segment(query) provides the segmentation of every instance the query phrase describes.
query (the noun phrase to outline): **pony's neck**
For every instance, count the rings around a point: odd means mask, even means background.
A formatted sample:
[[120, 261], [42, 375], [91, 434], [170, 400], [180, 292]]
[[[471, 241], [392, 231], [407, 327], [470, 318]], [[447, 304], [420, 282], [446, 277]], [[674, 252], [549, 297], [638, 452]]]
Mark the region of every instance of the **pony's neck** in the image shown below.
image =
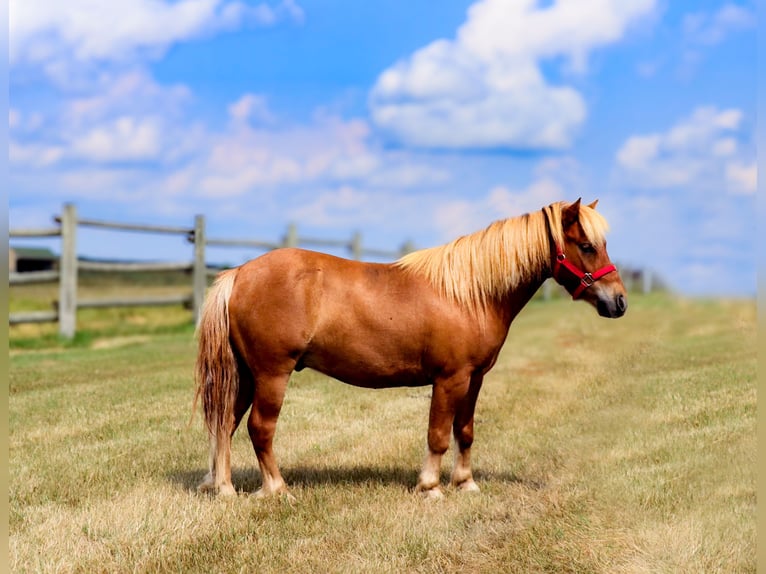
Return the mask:
[[516, 316], [527, 304], [540, 288], [545, 281], [550, 275], [549, 269], [541, 271], [540, 276], [532, 278], [525, 282], [521, 283], [511, 290], [502, 298], [493, 302], [492, 306], [494, 311], [509, 327], [511, 322]]

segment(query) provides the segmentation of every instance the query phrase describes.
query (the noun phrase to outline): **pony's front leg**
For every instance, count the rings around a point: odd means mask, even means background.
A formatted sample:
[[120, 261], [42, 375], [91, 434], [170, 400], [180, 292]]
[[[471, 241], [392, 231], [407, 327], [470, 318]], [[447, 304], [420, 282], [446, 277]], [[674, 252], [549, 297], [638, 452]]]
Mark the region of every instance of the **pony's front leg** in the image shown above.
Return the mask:
[[441, 461], [446, 448], [442, 451], [435, 450], [430, 439], [432, 433], [429, 431], [429, 442], [428, 451], [419, 476], [416, 491], [427, 498], [439, 499], [443, 497], [443, 493], [440, 486], [440, 479]]
[[434, 383], [430, 407], [428, 437], [428, 451], [416, 487], [416, 491], [429, 498], [441, 498], [443, 494], [440, 485], [440, 477], [442, 457], [449, 447], [451, 427], [455, 418], [456, 407], [465, 397], [469, 384], [469, 377], [464, 376], [441, 380]]
[[458, 407], [453, 426], [453, 431], [456, 445], [455, 457], [451, 479], [451, 484], [460, 490], [466, 492], [479, 492], [479, 488], [472, 477], [471, 462], [471, 448], [474, 437], [474, 415], [477, 397], [483, 380], [483, 375], [475, 375], [472, 379], [468, 393]]

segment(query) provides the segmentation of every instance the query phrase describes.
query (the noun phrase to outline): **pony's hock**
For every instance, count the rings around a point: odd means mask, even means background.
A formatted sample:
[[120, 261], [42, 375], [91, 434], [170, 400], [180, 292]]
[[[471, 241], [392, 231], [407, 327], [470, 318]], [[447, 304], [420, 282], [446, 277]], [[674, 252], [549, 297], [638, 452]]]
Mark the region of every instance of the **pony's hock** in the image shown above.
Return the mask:
[[498, 221], [485, 229], [438, 247], [413, 252], [390, 264], [365, 263], [294, 248], [278, 249], [220, 274], [206, 298], [199, 323], [195, 405], [200, 396], [210, 440], [209, 471], [199, 489], [233, 495], [230, 464], [231, 437], [248, 410], [247, 427], [260, 468], [263, 483], [256, 496], [269, 496], [288, 492], [272, 449], [274, 432], [291, 372], [306, 366], [352, 385], [370, 388], [432, 385], [432, 392], [427, 437], [428, 450], [415, 490], [433, 499], [442, 495], [439, 478], [442, 459], [453, 435], [457, 448], [450, 482], [460, 491], [477, 491], [470, 464], [476, 402], [485, 374], [493, 367], [512, 321], [547, 278], [554, 277], [574, 298], [588, 301], [603, 317], [621, 317], [627, 309], [626, 289], [606, 250], [607, 221], [595, 210], [596, 202], [584, 207], [579, 199], [572, 203], [556, 202], [534, 213]]

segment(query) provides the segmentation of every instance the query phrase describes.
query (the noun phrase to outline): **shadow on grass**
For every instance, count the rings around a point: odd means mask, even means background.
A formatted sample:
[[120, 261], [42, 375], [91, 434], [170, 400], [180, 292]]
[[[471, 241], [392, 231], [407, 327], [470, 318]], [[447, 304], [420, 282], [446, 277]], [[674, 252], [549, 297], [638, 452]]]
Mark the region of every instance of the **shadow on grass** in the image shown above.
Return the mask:
[[[344, 466], [328, 468], [298, 466], [281, 469], [288, 487], [303, 487], [307, 488], [324, 485], [345, 485], [398, 486], [410, 490], [414, 490], [419, 475], [419, 467], [377, 466]], [[474, 477], [479, 484], [490, 481], [494, 482], [519, 484], [533, 490], [542, 490], [545, 486], [545, 481], [529, 477], [524, 477], [512, 472], [483, 472], [477, 469], [474, 473]], [[261, 477], [256, 465], [252, 467], [236, 467], [232, 469], [232, 481], [238, 492], [253, 493], [261, 487]], [[200, 469], [195, 471], [185, 471], [169, 474], [168, 479], [194, 492], [203, 478], [208, 470]], [[441, 482], [443, 486], [449, 484], [450, 475], [448, 469], [441, 472]]]

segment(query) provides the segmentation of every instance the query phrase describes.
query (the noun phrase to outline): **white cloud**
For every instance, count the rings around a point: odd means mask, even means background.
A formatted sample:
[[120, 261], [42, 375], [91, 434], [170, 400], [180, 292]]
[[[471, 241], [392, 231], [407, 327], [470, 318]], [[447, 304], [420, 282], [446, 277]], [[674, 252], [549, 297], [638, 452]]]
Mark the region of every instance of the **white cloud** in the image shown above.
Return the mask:
[[[206, 195], [239, 195], [258, 187], [294, 184], [311, 181], [361, 178], [374, 171], [378, 163], [377, 157], [367, 144], [369, 130], [365, 122], [358, 120], [342, 120], [336, 117], [318, 116], [309, 125], [293, 126], [254, 127], [247, 124], [235, 124], [232, 129], [209, 136], [209, 150], [203, 150], [200, 187]], [[241, 99], [232, 106], [236, 109], [243, 108]]]
[[161, 126], [159, 120], [155, 118], [136, 119], [131, 117], [119, 117], [105, 125], [100, 126], [86, 132], [72, 141], [72, 154], [77, 157], [83, 157], [93, 161], [151, 160], [157, 157], [161, 151]]
[[20, 125], [21, 121], [21, 113], [18, 109], [10, 108], [8, 114], [8, 127], [12, 130]]
[[85, 95], [78, 95], [64, 100], [63, 112], [68, 122], [74, 125], [89, 124], [117, 114], [163, 115], [171, 119], [177, 119], [183, 112], [183, 106], [192, 98], [188, 88], [182, 85], [159, 85], [143, 68], [119, 69], [115, 72], [102, 72], [93, 79]]
[[373, 193], [345, 184], [333, 189], [320, 191], [310, 198], [289, 210], [287, 215], [294, 221], [310, 222], [312, 226], [325, 227], [331, 227], [362, 226], [370, 224], [372, 218], [380, 218], [385, 207], [380, 205]]
[[757, 28], [757, 18], [755, 7], [745, 6], [729, 2], [723, 5], [714, 12], [699, 11], [686, 14], [682, 20], [680, 34], [682, 50], [679, 71], [682, 77], [688, 78], [695, 74], [704, 60], [706, 52], [725, 41], [733, 35]]
[[238, 100], [229, 106], [228, 110], [230, 118], [236, 123], [241, 124], [253, 123], [268, 124], [274, 123], [276, 118], [269, 108], [266, 96], [255, 94], [245, 94]]
[[148, 161], [167, 162], [188, 152], [189, 146], [193, 146], [196, 127], [193, 122], [185, 122], [183, 107], [189, 99], [189, 91], [184, 86], [159, 86], [144, 71], [134, 70], [123, 73], [104, 73], [94, 80], [88, 95], [62, 99], [44, 112], [15, 110], [11, 133], [11, 165], [17, 168], [61, 164], [71, 161], [91, 163]]
[[[240, 196], [256, 189], [274, 189], [278, 187], [304, 185], [330, 189], [333, 195], [340, 189], [356, 189], [362, 181], [366, 190], [397, 190], [447, 182], [450, 177], [449, 172], [409, 155], [381, 149], [374, 144], [368, 123], [359, 119], [345, 119], [319, 112], [309, 123], [302, 125], [288, 125], [278, 124], [259, 126], [234, 121], [224, 132], [207, 134], [207, 147], [194, 163], [199, 171], [198, 186], [202, 194], [210, 197], [221, 196], [227, 197]], [[229, 108], [234, 117], [245, 108], [242, 98]]]
[[45, 176], [57, 180], [57, 192], [73, 200], [93, 196], [89, 182], [109, 180], [114, 197], [135, 198], [194, 197], [203, 201], [242, 198], [256, 192], [264, 196], [302, 191], [350, 188], [364, 182], [364, 189], [375, 194], [449, 181], [450, 172], [408, 154], [382, 149], [374, 143], [368, 123], [359, 119], [344, 119], [320, 110], [306, 124], [285, 124], [273, 115], [264, 96], [246, 93], [227, 106], [230, 121], [215, 129], [190, 120], [187, 107], [191, 97], [184, 86], [160, 86], [143, 71], [135, 70], [121, 74], [103, 73], [87, 95], [63, 99], [39, 121], [34, 114], [14, 108], [8, 115], [12, 126], [9, 156], [14, 173], [28, 181]]
[[755, 27], [757, 22], [757, 18], [754, 12], [743, 6], [731, 3], [727, 3], [719, 8], [715, 13], [698, 12], [687, 14], [684, 18], [682, 25], [685, 39], [688, 44], [713, 46], [720, 43], [732, 32]]
[[39, 168], [48, 167], [58, 163], [65, 155], [65, 151], [63, 147], [54, 144], [36, 143], [31, 143], [27, 144], [14, 141], [9, 141], [9, 158], [11, 166], [24, 166], [34, 168]]
[[292, 0], [283, 0], [275, 5], [263, 3], [252, 5], [237, 1], [223, 0], [180, 0], [172, 2], [161, 0], [122, 0], [106, 2], [99, 0], [71, 0], [64, 2], [53, 0], [9, 0], [9, 56], [11, 65], [29, 64], [41, 67], [50, 78], [65, 86], [76, 80], [78, 69], [100, 62], [129, 63], [140, 59], [160, 57], [173, 44], [245, 25], [271, 26], [282, 20], [303, 21], [303, 10]]
[[726, 164], [726, 180], [730, 183], [732, 192], [743, 194], [755, 194], [757, 186], [757, 169], [755, 161], [748, 163], [734, 161]]
[[657, 155], [660, 147], [661, 139], [660, 135], [650, 135], [646, 136], [634, 136], [629, 138], [620, 149], [617, 154], [617, 159], [620, 165], [627, 169], [639, 169], [654, 159]]
[[615, 42], [623, 37], [628, 26], [654, 9], [656, 0], [559, 0], [549, 7], [540, 8], [534, 0], [511, 2], [503, 0], [480, 0], [469, 9], [468, 18], [452, 40], [440, 39], [422, 48], [381, 73], [370, 94], [371, 117], [379, 129], [406, 145], [439, 148], [561, 148], [569, 145], [586, 115], [586, 105], [580, 93], [570, 86], [550, 84], [539, 67], [542, 60], [564, 56], [571, 72], [582, 73], [587, 69], [587, 56], [595, 48]]
[[665, 132], [631, 136], [625, 141], [616, 154], [616, 161], [627, 186], [646, 189], [688, 189], [693, 192], [706, 191], [748, 194], [755, 192], [756, 170], [752, 152], [747, 145], [741, 145], [746, 136], [743, 132], [743, 113], [737, 109], [720, 110], [714, 107], [699, 107], [688, 117], [681, 120]]

